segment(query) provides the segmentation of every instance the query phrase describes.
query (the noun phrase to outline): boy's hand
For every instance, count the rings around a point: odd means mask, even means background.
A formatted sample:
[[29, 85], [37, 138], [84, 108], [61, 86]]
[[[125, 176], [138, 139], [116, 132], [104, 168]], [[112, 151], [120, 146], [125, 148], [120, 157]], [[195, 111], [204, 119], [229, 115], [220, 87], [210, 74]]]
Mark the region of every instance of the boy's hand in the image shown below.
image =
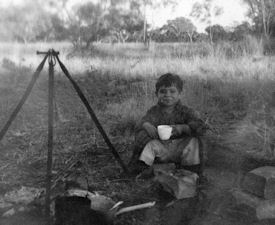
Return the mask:
[[191, 133], [190, 127], [186, 124], [179, 124], [177, 125], [172, 125], [173, 129], [172, 131], [172, 135], [178, 136], [184, 134], [190, 135]]
[[157, 128], [150, 123], [148, 122], [144, 122], [146, 123], [143, 123], [142, 127], [143, 127], [150, 137], [154, 139], [158, 139], [159, 138], [158, 135]]

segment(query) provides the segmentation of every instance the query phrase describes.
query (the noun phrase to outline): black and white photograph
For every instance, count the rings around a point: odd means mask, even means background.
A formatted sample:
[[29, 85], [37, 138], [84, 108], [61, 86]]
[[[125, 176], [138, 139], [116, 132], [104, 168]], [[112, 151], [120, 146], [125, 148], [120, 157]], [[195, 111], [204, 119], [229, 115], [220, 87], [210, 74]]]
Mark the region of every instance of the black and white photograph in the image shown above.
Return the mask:
[[275, 225], [275, 0], [0, 0], [0, 225]]

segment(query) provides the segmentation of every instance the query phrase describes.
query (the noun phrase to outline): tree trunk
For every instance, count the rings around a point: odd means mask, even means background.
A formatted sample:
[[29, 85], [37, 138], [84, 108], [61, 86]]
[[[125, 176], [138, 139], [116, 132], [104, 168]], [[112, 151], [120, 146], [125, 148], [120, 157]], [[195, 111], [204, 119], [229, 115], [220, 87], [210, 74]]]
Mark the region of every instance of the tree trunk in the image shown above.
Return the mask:
[[190, 43], [193, 43], [193, 38], [192, 40], [193, 32], [191, 33], [187, 32], [188, 36], [190, 40]]
[[262, 14], [262, 21], [264, 30], [264, 34], [267, 39], [269, 39], [269, 36], [267, 30], [267, 25], [266, 16], [266, 12], [264, 0], [261, 0]]
[[209, 30], [209, 35], [211, 46], [213, 43], [213, 38], [212, 29], [212, 25], [210, 25]]
[[144, 17], [143, 32], [143, 40], [145, 46], [147, 42], [147, 27], [146, 12], [146, 3], [144, 3]]

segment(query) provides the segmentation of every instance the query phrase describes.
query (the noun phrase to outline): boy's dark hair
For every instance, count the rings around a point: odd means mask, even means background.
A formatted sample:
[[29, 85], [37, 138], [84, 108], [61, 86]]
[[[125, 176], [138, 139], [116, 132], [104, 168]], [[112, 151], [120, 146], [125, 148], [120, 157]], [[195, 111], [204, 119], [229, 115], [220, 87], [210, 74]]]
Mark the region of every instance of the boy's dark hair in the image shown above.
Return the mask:
[[183, 89], [183, 81], [178, 75], [170, 73], [166, 73], [166, 74], [161, 75], [158, 79], [155, 86], [156, 90], [156, 94], [162, 86], [166, 87], [175, 86], [178, 90], [180, 93]]

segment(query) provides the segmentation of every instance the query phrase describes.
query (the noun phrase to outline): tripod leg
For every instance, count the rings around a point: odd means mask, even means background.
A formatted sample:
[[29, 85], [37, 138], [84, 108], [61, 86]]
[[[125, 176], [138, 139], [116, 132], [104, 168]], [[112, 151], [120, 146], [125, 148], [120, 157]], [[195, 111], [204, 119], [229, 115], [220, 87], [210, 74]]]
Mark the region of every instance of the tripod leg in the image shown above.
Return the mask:
[[17, 115], [23, 105], [31, 92], [32, 89], [36, 81], [39, 76], [40, 73], [43, 68], [43, 67], [48, 56], [49, 55], [46, 55], [43, 60], [39, 65], [37, 69], [33, 75], [33, 76], [25, 92], [20, 101], [12, 113], [9, 119], [4, 126], [0, 132], [0, 142], [6, 133], [11, 124]]
[[120, 157], [118, 153], [112, 144], [104, 130], [97, 118], [94, 112], [86, 98], [80, 88], [77, 84], [73, 79], [64, 65], [60, 60], [58, 56], [56, 54], [55, 58], [56, 57], [62, 70], [68, 79], [69, 79], [77, 93], [80, 98], [84, 104], [88, 111], [95, 124], [103, 137], [106, 143], [112, 152], [114, 156], [123, 169], [125, 173], [128, 173], [128, 171], [125, 165]]
[[49, 62], [49, 71], [48, 92], [48, 149], [47, 164], [47, 168], [46, 189], [46, 200], [45, 198], [46, 203], [46, 207], [45, 209], [46, 215], [48, 219], [48, 224], [50, 224], [50, 202], [51, 188], [52, 168], [52, 161], [53, 141], [53, 130], [54, 110], [54, 101], [53, 103], [54, 97], [54, 65], [51, 59]]

